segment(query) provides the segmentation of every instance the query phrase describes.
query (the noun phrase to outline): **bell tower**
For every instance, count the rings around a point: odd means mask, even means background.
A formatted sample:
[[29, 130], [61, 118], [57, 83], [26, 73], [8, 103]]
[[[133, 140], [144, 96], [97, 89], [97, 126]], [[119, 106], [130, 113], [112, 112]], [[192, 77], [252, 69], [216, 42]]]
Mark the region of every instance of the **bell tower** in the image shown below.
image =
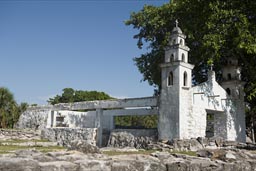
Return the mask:
[[238, 100], [244, 100], [244, 93], [243, 86], [244, 88], [244, 83], [245, 82], [241, 81], [241, 70], [239, 66], [238, 65], [238, 61], [239, 60], [235, 59], [228, 58], [225, 62], [225, 66], [223, 66], [222, 71], [222, 79], [221, 86], [225, 89], [227, 93], [230, 97], [231, 98]]
[[168, 45], [165, 49], [165, 61], [161, 65], [161, 83], [160, 106], [159, 111], [158, 134], [160, 140], [170, 140], [174, 138], [182, 139], [187, 137], [186, 125], [187, 121], [186, 115], [189, 111], [189, 107], [191, 103], [191, 98], [190, 94], [192, 75], [192, 70], [194, 66], [188, 63], [188, 57], [189, 47], [186, 46], [185, 41], [186, 37], [178, 26], [178, 21], [176, 20], [175, 26], [172, 31], [170, 36]]
[[226, 90], [227, 96], [227, 100], [228, 102], [232, 102], [229, 110], [226, 111], [229, 116], [231, 116], [227, 118], [231, 121], [227, 121], [230, 123], [234, 123], [234, 126], [233, 126], [237, 133], [233, 133], [231, 130], [227, 129], [228, 136], [234, 137], [233, 136], [235, 135], [237, 141], [241, 142], [245, 142], [246, 140], [245, 133], [243, 132], [246, 128], [245, 123], [245, 114], [244, 93], [244, 87], [245, 83], [241, 79], [241, 69], [238, 65], [238, 60], [236, 59], [228, 58], [225, 62], [225, 64], [222, 69], [222, 79], [221, 86]]

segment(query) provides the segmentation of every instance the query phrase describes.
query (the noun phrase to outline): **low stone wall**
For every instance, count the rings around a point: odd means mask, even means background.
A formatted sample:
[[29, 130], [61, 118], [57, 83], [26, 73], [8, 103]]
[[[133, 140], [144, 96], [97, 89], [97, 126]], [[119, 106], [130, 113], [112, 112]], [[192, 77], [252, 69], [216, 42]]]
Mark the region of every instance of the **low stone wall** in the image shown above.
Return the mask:
[[26, 140], [30, 141], [28, 140], [33, 140], [40, 139], [40, 133], [39, 131], [29, 130], [23, 130], [25, 129], [21, 130], [7, 129], [0, 129], [0, 140], [8, 140], [15, 139]]
[[155, 129], [116, 129], [111, 132], [107, 147], [117, 147], [121, 148], [128, 147], [143, 148], [147, 148], [149, 144], [151, 144], [157, 141], [157, 130]]
[[47, 139], [51, 141], [58, 142], [59, 145], [64, 146], [69, 146], [73, 140], [83, 140], [90, 144], [95, 145], [96, 145], [97, 129], [98, 128], [75, 128], [77, 129], [69, 128], [49, 128], [42, 130], [41, 135], [42, 138]]

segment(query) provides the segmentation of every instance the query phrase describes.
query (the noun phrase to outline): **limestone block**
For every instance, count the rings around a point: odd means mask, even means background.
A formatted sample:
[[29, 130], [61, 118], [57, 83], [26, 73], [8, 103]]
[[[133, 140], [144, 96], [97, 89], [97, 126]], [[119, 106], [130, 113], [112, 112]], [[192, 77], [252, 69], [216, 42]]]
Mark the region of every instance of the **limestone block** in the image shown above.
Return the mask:
[[47, 162], [39, 163], [40, 167], [40, 171], [52, 171], [56, 170], [63, 171], [77, 171], [79, 167], [79, 165], [77, 165], [68, 161], [53, 161], [51, 162]]
[[78, 129], [70, 128], [48, 128], [43, 130], [42, 129], [41, 137], [45, 139], [47, 139], [51, 141], [58, 142], [58, 144], [62, 146], [66, 146], [70, 145], [71, 142], [75, 140], [83, 140], [89, 143], [89, 144], [96, 145], [96, 141], [97, 129], [95, 128], [76, 128]]
[[95, 171], [93, 170], [98, 171], [112, 171], [111, 167], [112, 163], [112, 161], [96, 160], [80, 160], [73, 162], [80, 166], [78, 171]]
[[40, 170], [40, 167], [38, 162], [32, 159], [22, 158], [11, 158], [5, 157], [7, 158], [0, 158], [0, 170], [3, 171], [36, 171]]
[[71, 141], [70, 146], [69, 144], [68, 150], [74, 150], [79, 151], [85, 153], [100, 153], [100, 151], [98, 147], [96, 146], [94, 146], [90, 144], [86, 141], [82, 140], [73, 140], [75, 141]]
[[128, 147], [143, 148], [147, 148], [149, 144], [150, 144], [157, 141], [157, 130], [152, 129], [116, 129], [111, 132], [110, 137], [108, 143], [108, 147], [122, 147], [120, 148]]

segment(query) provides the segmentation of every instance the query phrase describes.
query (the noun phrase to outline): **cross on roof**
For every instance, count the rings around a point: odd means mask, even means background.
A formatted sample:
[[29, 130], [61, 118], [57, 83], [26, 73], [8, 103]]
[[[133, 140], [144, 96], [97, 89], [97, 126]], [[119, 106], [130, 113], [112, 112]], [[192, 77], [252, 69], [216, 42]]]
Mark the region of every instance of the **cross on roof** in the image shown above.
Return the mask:
[[213, 66], [215, 65], [211, 64], [210, 66], [210, 70], [213, 71]]
[[176, 18], [175, 23], [176, 27], [178, 27], [178, 20]]

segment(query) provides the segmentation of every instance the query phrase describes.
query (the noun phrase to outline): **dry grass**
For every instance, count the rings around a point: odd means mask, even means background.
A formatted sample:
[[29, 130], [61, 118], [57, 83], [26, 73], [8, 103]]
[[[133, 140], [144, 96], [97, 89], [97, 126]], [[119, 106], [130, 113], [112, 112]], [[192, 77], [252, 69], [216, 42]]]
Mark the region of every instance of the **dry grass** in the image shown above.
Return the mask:
[[[140, 150], [138, 151], [104, 151], [103, 153], [110, 156], [121, 155], [130, 155], [135, 154], [150, 155], [150, 154], [155, 152], [158, 150]], [[197, 156], [196, 153], [197, 152], [189, 151], [169, 151], [170, 154], [180, 154], [192, 156]]]
[[35, 145], [37, 144], [30, 146], [18, 145], [19, 143], [34, 142], [50, 142], [47, 140], [28, 140], [16, 139], [13, 139], [9, 140], [5, 140], [7, 141], [1, 140], [0, 143], [0, 154], [13, 153], [17, 150], [34, 149], [43, 152], [49, 152], [62, 150], [66, 149], [66, 148], [59, 146], [45, 146], [47, 147], [40, 145]]

